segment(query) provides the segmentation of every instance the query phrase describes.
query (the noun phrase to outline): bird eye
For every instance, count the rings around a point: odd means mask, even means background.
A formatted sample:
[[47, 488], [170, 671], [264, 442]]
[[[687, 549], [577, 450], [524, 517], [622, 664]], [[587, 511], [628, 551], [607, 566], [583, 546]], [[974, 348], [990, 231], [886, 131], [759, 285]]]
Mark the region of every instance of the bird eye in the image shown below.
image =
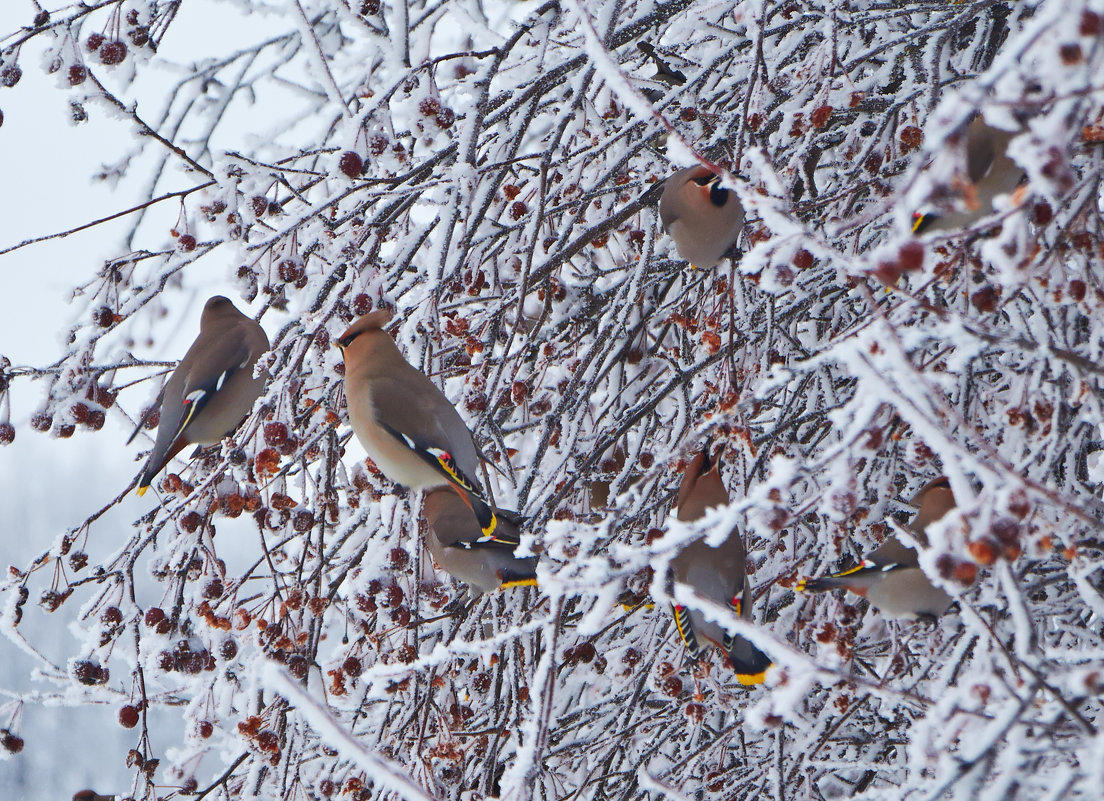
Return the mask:
[[354, 332], [344, 337], [337, 339], [334, 343], [336, 347], [343, 350], [348, 347], [354, 339], [358, 336], [360, 332]]
[[713, 205], [719, 207], [723, 207], [727, 202], [729, 195], [729, 190], [720, 187], [718, 183], [713, 183], [710, 188], [710, 200]]
[[699, 186], [704, 187], [717, 180], [718, 176], [711, 172], [706, 172], [703, 174], [690, 179]]

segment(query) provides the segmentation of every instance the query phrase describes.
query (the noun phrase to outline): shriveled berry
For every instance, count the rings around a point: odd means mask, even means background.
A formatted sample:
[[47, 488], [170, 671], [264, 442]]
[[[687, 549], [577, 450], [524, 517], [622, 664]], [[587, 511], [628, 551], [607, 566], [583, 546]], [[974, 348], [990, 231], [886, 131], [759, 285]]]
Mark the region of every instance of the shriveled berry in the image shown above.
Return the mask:
[[203, 592], [203, 597], [210, 600], [221, 598], [224, 593], [224, 586], [222, 581], [216, 578], [208, 582], [205, 586]]
[[676, 675], [672, 674], [662, 680], [660, 686], [663, 693], [670, 697], [676, 697], [683, 691], [683, 681]]
[[294, 283], [304, 277], [305, 273], [304, 267], [298, 260], [292, 259], [283, 259], [278, 266], [278, 272], [280, 279], [286, 283]]
[[192, 511], [181, 517], [179, 524], [180, 529], [186, 533], [193, 533], [199, 528], [202, 523], [202, 517], [198, 512]]
[[395, 570], [402, 570], [406, 568], [409, 563], [410, 559], [409, 553], [405, 549], [396, 547], [391, 550], [389, 556], [389, 568]]
[[356, 677], [360, 675], [362, 671], [362, 664], [360, 660], [353, 656], [348, 656], [342, 664], [342, 669], [345, 674], [352, 677]]
[[94, 312], [93, 317], [94, 322], [101, 328], [109, 328], [114, 324], [115, 320], [114, 312], [108, 306], [101, 306]]
[[452, 127], [455, 122], [455, 113], [451, 108], [445, 107], [435, 116], [435, 121], [438, 126], [444, 129]]
[[102, 63], [106, 65], [116, 65], [122, 62], [125, 58], [127, 54], [127, 46], [121, 41], [115, 40], [103, 44], [99, 52]]
[[287, 664], [289, 671], [295, 678], [304, 679], [308, 676], [310, 667], [310, 662], [303, 656], [299, 654], [295, 654], [289, 659]]
[[923, 142], [923, 133], [920, 128], [913, 126], [904, 126], [900, 132], [900, 139], [903, 152], [909, 152], [920, 147]]
[[144, 26], [138, 26], [128, 33], [132, 43], [136, 47], [144, 47], [149, 41], [149, 30]]
[[126, 705], [120, 708], [118, 715], [118, 719], [121, 726], [128, 729], [133, 728], [139, 723], [139, 711], [137, 707], [133, 705]]
[[92, 686], [105, 683], [109, 676], [109, 671], [97, 663], [90, 660], [82, 660], [75, 663], [74, 668], [74, 676], [80, 683], [88, 686]]
[[0, 743], [7, 752], [14, 754], [18, 754], [24, 749], [24, 740], [19, 736], [4, 728], [0, 734]]
[[360, 176], [363, 171], [363, 161], [359, 155], [352, 151], [345, 151], [340, 155], [338, 166], [340, 171], [348, 177], [353, 178]]

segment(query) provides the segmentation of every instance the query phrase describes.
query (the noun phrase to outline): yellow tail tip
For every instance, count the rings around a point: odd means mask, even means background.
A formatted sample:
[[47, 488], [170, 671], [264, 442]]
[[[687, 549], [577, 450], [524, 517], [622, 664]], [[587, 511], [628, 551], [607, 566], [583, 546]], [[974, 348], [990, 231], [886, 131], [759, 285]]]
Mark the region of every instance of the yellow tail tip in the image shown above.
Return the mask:
[[513, 580], [502, 582], [500, 589], [504, 590], [517, 587], [523, 587], [527, 586], [538, 587], [539, 585], [536, 578], [526, 578], [524, 579]]
[[795, 592], [806, 592], [808, 579], [800, 579], [795, 586]]
[[743, 674], [737, 673], [736, 678], [741, 685], [748, 686], [752, 686], [762, 684], [765, 680], [766, 670], [755, 674]]
[[136, 491], [137, 495], [142, 498], [149, 488], [149, 484], [144, 486], [139, 486]]

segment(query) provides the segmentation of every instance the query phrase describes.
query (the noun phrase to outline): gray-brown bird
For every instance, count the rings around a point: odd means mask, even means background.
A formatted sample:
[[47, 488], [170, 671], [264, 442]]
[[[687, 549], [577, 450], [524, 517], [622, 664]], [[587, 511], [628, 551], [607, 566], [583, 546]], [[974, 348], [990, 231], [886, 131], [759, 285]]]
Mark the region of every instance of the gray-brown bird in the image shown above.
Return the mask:
[[[159, 400], [160, 416], [155, 444], [138, 479], [137, 494], [144, 495], [153, 479], [175, 455], [190, 444], [207, 445], [217, 443], [240, 425], [264, 390], [265, 376], [253, 376], [254, 366], [261, 355], [269, 349], [269, 341], [262, 327], [254, 320], [238, 311], [230, 300], [222, 296], [214, 296], [206, 302], [200, 319], [200, 333], [165, 385]], [[142, 426], [143, 420], [127, 442], [132, 441]]]
[[536, 557], [518, 557], [514, 555], [520, 536], [519, 528], [520, 520], [511, 513], [496, 509], [495, 515], [498, 522], [493, 541], [486, 538], [472, 510], [451, 487], [428, 490], [423, 501], [422, 513], [428, 525], [427, 547], [437, 564], [454, 577], [467, 583], [478, 594], [516, 586], [536, 586]]
[[[692, 588], [698, 595], [721, 604], [727, 604], [742, 618], [751, 620], [751, 594], [746, 575], [746, 552], [741, 533], [734, 529], [720, 546], [712, 547], [703, 540], [698, 540], [685, 547], [671, 562], [675, 580]], [[756, 646], [742, 636], [729, 634], [717, 623], [707, 620], [702, 613], [676, 604], [673, 610], [676, 626], [688, 652], [697, 660], [707, 645], [719, 647], [726, 655], [740, 683], [750, 685], [761, 683], [771, 662]], [[702, 518], [708, 509], [728, 505], [729, 498], [721, 478], [719, 460], [710, 458], [709, 443], [691, 461], [684, 474], [677, 500], [677, 520], [688, 522]]]
[[695, 267], [711, 268], [721, 261], [736, 242], [743, 228], [744, 211], [735, 193], [719, 185], [719, 177], [707, 168], [699, 165], [678, 171], [666, 180], [659, 202], [660, 219], [664, 228], [673, 239], [680, 256]]
[[995, 128], [986, 123], [978, 113], [966, 127], [950, 137], [948, 147], [962, 151], [965, 181], [959, 181], [952, 196], [941, 204], [949, 207], [945, 210], [939, 209], [928, 212], [915, 212], [913, 219], [913, 232], [918, 234], [930, 231], [962, 229], [995, 212], [993, 201], [998, 195], [1014, 195], [1023, 179], [1025, 171], [1007, 155], [1007, 148], [1011, 140], [1018, 133]]
[[381, 309], [363, 316], [354, 322], [335, 343], [342, 351], [345, 363], [345, 389], [350, 421], [356, 436], [376, 466], [391, 480], [415, 490], [446, 486], [453, 489], [473, 511], [485, 538], [495, 539], [497, 520], [475, 477], [481, 459], [471, 433], [454, 407], [428, 377], [405, 361], [395, 343], [383, 327], [392, 319], [389, 310]]
[[73, 796], [73, 801], [115, 801], [117, 795], [105, 795], [99, 794], [89, 788], [78, 792]]
[[[863, 596], [885, 616], [890, 618], [934, 620], [948, 609], [954, 600], [950, 595], [932, 583], [920, 567], [916, 551], [900, 542], [897, 537], [890, 535], [881, 546], [872, 552], [855, 567], [826, 577], [804, 580], [797, 585], [798, 591], [819, 592], [842, 588]], [[909, 503], [919, 510], [908, 527], [921, 545], [927, 545], [926, 527], [940, 519], [956, 506], [947, 478], [940, 477], [922, 488]]]

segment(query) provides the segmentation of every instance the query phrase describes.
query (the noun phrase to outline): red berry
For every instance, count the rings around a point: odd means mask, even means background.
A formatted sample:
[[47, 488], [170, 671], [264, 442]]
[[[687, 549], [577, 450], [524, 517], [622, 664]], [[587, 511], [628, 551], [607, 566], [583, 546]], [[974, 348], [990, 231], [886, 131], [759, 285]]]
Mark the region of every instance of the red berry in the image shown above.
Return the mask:
[[31, 419], [31, 425], [34, 430], [42, 432], [47, 432], [52, 428], [53, 422], [52, 415], [45, 412], [40, 412], [33, 415]]
[[15, 435], [15, 428], [10, 422], [0, 423], [0, 445], [5, 445], [10, 444], [14, 441]]
[[136, 47], [141, 47], [147, 44], [149, 40], [149, 32], [147, 27], [140, 26], [132, 30], [129, 34], [132, 44]]
[[190, 252], [195, 250], [197, 243], [195, 237], [190, 234], [184, 234], [179, 237], [178, 244], [178, 249], [184, 252]]
[[311, 530], [315, 522], [313, 513], [308, 510], [299, 510], [294, 513], [292, 520], [293, 529], [300, 534]]
[[356, 677], [360, 675], [362, 671], [362, 665], [360, 660], [356, 657], [350, 656], [345, 659], [342, 665], [343, 672], [349, 676]]
[[21, 68], [13, 64], [0, 69], [0, 84], [6, 87], [12, 87], [18, 83], [22, 76], [22, 72]]
[[139, 712], [136, 706], [132, 705], [126, 705], [120, 708], [118, 715], [118, 719], [121, 726], [128, 729], [133, 728], [139, 723]]
[[445, 107], [436, 115], [435, 120], [438, 126], [445, 129], [452, 127], [455, 121], [455, 113], [451, 108]]
[[115, 316], [113, 311], [107, 306], [101, 306], [94, 312], [93, 317], [96, 324], [102, 328], [108, 328], [115, 323]]
[[64, 424], [57, 427], [57, 434], [58, 438], [70, 438], [75, 432], [75, 425]]
[[361, 175], [363, 171], [363, 162], [360, 156], [356, 153], [352, 151], [344, 151], [340, 157], [338, 166], [340, 171], [347, 176], [351, 178], [355, 178]]
[[234, 659], [238, 652], [238, 647], [236, 641], [232, 638], [227, 638], [219, 645], [219, 654], [223, 659], [228, 661]]
[[287, 283], [293, 283], [304, 277], [305, 273], [304, 269], [301, 263], [294, 259], [286, 259], [281, 261], [278, 267], [278, 272], [280, 279]]
[[145, 625], [151, 628], [155, 627], [167, 618], [162, 609], [156, 607], [152, 607], [146, 611], [144, 618]]
[[212, 579], [204, 588], [203, 593], [203, 597], [210, 600], [214, 600], [220, 598], [224, 592], [224, 586], [222, 581], [218, 579]]
[[265, 424], [263, 430], [264, 437], [266, 444], [273, 447], [277, 447], [286, 443], [288, 439], [288, 433], [287, 426], [283, 423], [278, 421], [274, 421]]
[[98, 51], [106, 39], [102, 33], [93, 33], [88, 38], [86, 43], [87, 47], [90, 51]]
[[122, 614], [120, 608], [113, 606], [105, 608], [101, 615], [101, 621], [109, 625], [118, 625], [122, 620]]
[[198, 512], [192, 511], [184, 515], [180, 520], [179, 525], [180, 529], [186, 533], [193, 533], [198, 529], [202, 522], [202, 517]]
[[213, 725], [210, 721], [204, 720], [197, 723], [197, 732], [201, 738], [206, 739], [210, 738], [213, 733]]
[[20, 737], [12, 733], [8, 730], [4, 729], [0, 738], [0, 743], [7, 752], [14, 754], [18, 754], [23, 750], [24, 744], [24, 740]]
[[106, 65], [116, 65], [120, 63], [125, 59], [127, 52], [126, 45], [121, 41], [116, 40], [104, 44], [100, 49], [100, 57], [102, 62]]
[[70, 409], [71, 416], [76, 423], [80, 424], [84, 424], [88, 422], [90, 410], [86, 404], [78, 402], [73, 405]]

